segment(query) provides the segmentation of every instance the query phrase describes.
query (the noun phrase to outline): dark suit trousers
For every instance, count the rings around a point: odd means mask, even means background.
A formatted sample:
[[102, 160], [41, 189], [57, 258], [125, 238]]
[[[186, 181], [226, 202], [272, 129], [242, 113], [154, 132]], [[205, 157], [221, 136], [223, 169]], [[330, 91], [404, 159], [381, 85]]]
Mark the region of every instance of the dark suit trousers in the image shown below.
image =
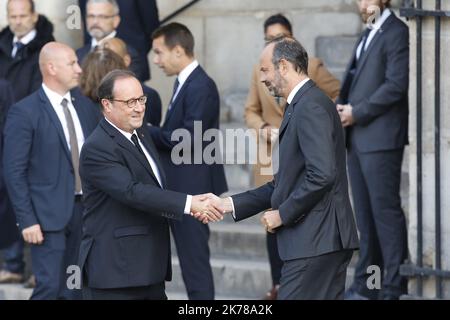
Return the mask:
[[86, 300], [167, 300], [167, 297], [165, 293], [165, 283], [163, 282], [158, 284], [140, 287], [123, 288], [105, 289], [100, 289], [90, 288], [86, 286], [83, 286], [83, 299]]
[[73, 265], [77, 265], [78, 255], [81, 239], [82, 228], [81, 225], [83, 206], [81, 201], [75, 201], [72, 218], [64, 230], [55, 232], [44, 232], [44, 241], [42, 245], [34, 245], [31, 247], [32, 271], [36, 278], [36, 286], [31, 296], [31, 300], [82, 299], [81, 290], [75, 289], [71, 290], [67, 288], [67, 280], [69, 276], [66, 272], [68, 266]]
[[[357, 292], [372, 299], [383, 298], [383, 295], [398, 296], [406, 292], [406, 280], [399, 273], [399, 267], [408, 256], [406, 225], [404, 213], [401, 207], [400, 192], [401, 167], [404, 149], [366, 153], [361, 153], [355, 148], [350, 148], [348, 155], [348, 169], [352, 190], [357, 226], [360, 233], [360, 245], [359, 258], [355, 271], [355, 279], [353, 287]], [[367, 268], [372, 265], [380, 266], [382, 276], [384, 269], [385, 275], [382, 280], [382, 290], [381, 297], [377, 289], [368, 290], [367, 279], [372, 274], [367, 274]]]
[[280, 287], [278, 293], [278, 300], [342, 300], [344, 296], [346, 273], [347, 267], [351, 259], [353, 252], [352, 250], [342, 250], [319, 256], [285, 261], [282, 268]]
[[283, 262], [279, 256], [276, 233], [272, 233], [266, 232], [266, 242], [268, 253], [269, 260], [271, 271], [271, 275], [273, 286], [280, 285], [281, 271], [283, 264]]
[[171, 221], [171, 227], [175, 242], [183, 278], [186, 288], [189, 300], [214, 300], [214, 285], [212, 272], [210, 262], [210, 253], [208, 244], [210, 231], [208, 226], [203, 224], [189, 215], [185, 215], [181, 221]]

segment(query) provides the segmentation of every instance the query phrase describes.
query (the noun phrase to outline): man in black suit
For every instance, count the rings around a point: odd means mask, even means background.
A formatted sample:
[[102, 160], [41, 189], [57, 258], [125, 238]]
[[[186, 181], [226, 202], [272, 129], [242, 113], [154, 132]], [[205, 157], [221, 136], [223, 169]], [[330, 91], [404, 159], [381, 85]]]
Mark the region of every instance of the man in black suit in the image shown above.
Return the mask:
[[[146, 72], [141, 80], [144, 81], [150, 79], [149, 67], [147, 57], [151, 49], [151, 35], [155, 29], [159, 27], [159, 18], [156, 0], [116, 0], [118, 4], [120, 11], [121, 22], [117, 28], [117, 37], [121, 38], [130, 46], [136, 49], [141, 56], [140, 60], [146, 65]], [[86, 4], [87, 0], [78, 0], [83, 17], [85, 26], [86, 26]], [[85, 44], [90, 43], [91, 37], [85, 28]]]
[[[150, 136], [143, 126], [146, 97], [143, 92], [141, 84], [130, 71], [116, 70], [109, 73], [101, 82], [98, 92], [105, 117], [83, 146], [80, 162], [80, 173], [82, 178], [86, 209], [83, 216], [83, 239], [81, 244], [79, 265], [84, 275], [84, 299], [166, 299], [164, 281], [169, 281], [171, 277], [171, 262], [168, 219], [182, 219], [185, 214], [198, 213], [214, 215], [214, 208], [209, 208], [209, 200], [201, 201], [202, 196], [192, 196], [178, 192], [166, 190], [167, 181], [156, 150]], [[218, 211], [212, 218], [217, 221], [223, 217]]]
[[[345, 76], [337, 107], [347, 134], [348, 166], [358, 227], [361, 238], [361, 248], [353, 285], [347, 294], [347, 298], [396, 299], [402, 294], [406, 293], [406, 281], [399, 273], [399, 268], [408, 255], [405, 217], [401, 207], [400, 192], [401, 167], [404, 147], [407, 143], [408, 129], [409, 37], [408, 27], [388, 8], [390, 0], [373, 0], [358, 2], [363, 22], [369, 24], [357, 43]], [[381, 295], [378, 289], [369, 290], [366, 283], [369, 276], [367, 268], [372, 265], [379, 266], [383, 275]], [[370, 16], [377, 13], [368, 4], [379, 6], [382, 15], [371, 22]]]
[[[20, 236], [16, 225], [16, 221], [14, 213], [12, 209], [3, 179], [3, 172], [2, 157], [0, 156], [0, 249], [5, 248], [20, 239]], [[3, 79], [0, 79], [0, 155], [3, 154], [3, 135], [4, 121], [9, 108], [13, 104], [14, 98], [12, 87], [9, 82]]]
[[279, 156], [278, 171], [275, 175], [274, 180], [256, 189], [221, 200], [216, 198], [217, 208], [225, 212], [231, 212], [237, 222], [267, 209], [261, 220], [268, 231], [276, 233], [279, 253], [283, 263], [278, 299], [343, 299], [347, 267], [352, 255], [352, 251], [358, 247], [357, 232], [349, 199], [346, 169], [344, 134], [338, 114], [333, 103], [308, 77], [308, 55], [299, 42], [291, 38], [281, 38], [268, 43], [261, 56], [260, 67], [261, 80], [274, 95], [285, 98], [288, 104], [279, 132]]
[[[86, 31], [90, 34], [91, 38], [90, 42], [77, 50], [77, 55], [80, 62], [82, 62], [86, 55], [93, 50], [105, 40], [116, 37], [121, 37], [118, 34], [118, 27], [120, 26], [122, 19], [126, 24], [125, 17], [121, 18], [121, 14], [119, 6], [116, 0], [88, 0], [85, 5], [86, 13]], [[147, 56], [138, 52], [126, 39], [122, 39], [127, 43], [128, 49], [132, 58], [132, 63], [130, 68], [137, 76], [141, 81], [145, 81], [149, 79], [149, 68]], [[149, 38], [142, 41], [146, 42], [150, 41]], [[142, 34], [141, 30], [138, 34]]]
[[[218, 91], [214, 82], [205, 72], [194, 57], [194, 40], [193, 36], [187, 27], [178, 23], [171, 23], [156, 30], [153, 35], [153, 48], [155, 55], [153, 62], [161, 68], [169, 76], [177, 75], [171, 101], [162, 127], [150, 127], [149, 131], [160, 153], [167, 176], [168, 188], [181, 192], [198, 194], [211, 192], [219, 195], [227, 191], [227, 185], [222, 164], [206, 164], [203, 160], [203, 151], [205, 146], [196, 151], [201, 154], [199, 163], [194, 162], [198, 157], [192, 152], [187, 156], [189, 160], [179, 164], [172, 160], [172, 151], [179, 141], [172, 139], [172, 133], [179, 129], [186, 129], [193, 138], [195, 121], [200, 126], [202, 134], [209, 129], [219, 129], [219, 122], [220, 104]], [[181, 268], [189, 299], [209, 300], [214, 299], [214, 287], [208, 242], [209, 238], [209, 227], [186, 215], [181, 222], [175, 221], [171, 224]], [[197, 143], [193, 142], [192, 147]]]
[[69, 46], [51, 41], [42, 48], [39, 59], [40, 68], [43, 78], [43, 84], [39, 90], [12, 106], [8, 113], [4, 133], [4, 151], [3, 158], [5, 181], [18, 224], [25, 241], [31, 245], [32, 268], [37, 284], [30, 299], [81, 298], [81, 290], [69, 290], [66, 284], [67, 275], [66, 270], [68, 266], [76, 264], [81, 236], [82, 189], [78, 171], [79, 152], [85, 140], [97, 125], [96, 110], [86, 103], [87, 99], [78, 92], [70, 90], [77, 86], [81, 72], [75, 53]]

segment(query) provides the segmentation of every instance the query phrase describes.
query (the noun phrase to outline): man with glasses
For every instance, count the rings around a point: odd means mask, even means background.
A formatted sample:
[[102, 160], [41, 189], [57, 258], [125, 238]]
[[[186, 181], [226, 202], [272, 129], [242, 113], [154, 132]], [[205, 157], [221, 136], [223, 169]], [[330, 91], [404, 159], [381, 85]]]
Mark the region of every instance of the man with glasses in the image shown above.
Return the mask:
[[[91, 42], [80, 48], [77, 51], [78, 60], [82, 62], [86, 55], [102, 44], [106, 39], [110, 39], [117, 36], [117, 30], [121, 22], [120, 11], [118, 4], [116, 0], [88, 0], [86, 4], [86, 28], [91, 38]], [[131, 61], [130, 70], [134, 72], [139, 80], [144, 81], [148, 80], [149, 66], [148, 67], [147, 57], [139, 54], [137, 50], [127, 43], [128, 50], [131, 56]]]
[[[245, 119], [248, 127], [260, 132], [258, 143], [267, 143], [268, 146], [263, 150], [271, 150], [272, 146], [271, 137], [272, 132], [275, 133], [280, 126], [283, 116], [286, 103], [285, 99], [277, 97], [273, 97], [264, 83], [259, 80], [260, 76], [259, 65], [254, 68], [252, 79], [247, 100], [245, 107]], [[316, 84], [330, 99], [335, 100], [339, 93], [339, 82], [326, 68], [321, 60], [311, 56], [308, 61], [308, 75]], [[270, 300], [276, 299], [278, 289], [280, 282], [282, 261], [279, 257], [275, 235], [267, 232], [267, 246], [271, 270], [273, 286], [266, 294], [265, 299]], [[279, 37], [286, 36], [292, 36], [292, 27], [288, 19], [279, 13], [268, 18], [264, 24], [264, 38], [267, 43]], [[270, 155], [265, 159], [260, 152], [259, 159], [260, 164], [254, 165], [254, 181], [256, 186], [260, 186], [272, 180], [272, 175], [263, 175], [260, 171], [264, 168], [266, 171], [270, 166]], [[269, 165], [263, 167], [261, 163]]]
[[124, 299], [167, 299], [165, 292], [165, 281], [171, 280], [171, 262], [169, 230], [169, 221], [180, 220], [185, 216], [192, 219], [190, 213], [201, 213], [217, 221], [222, 219], [222, 214], [210, 206], [205, 196], [192, 196], [185, 193], [170, 191], [157, 151], [148, 132], [142, 127], [144, 118], [146, 98], [140, 83], [131, 72], [124, 70], [114, 70], [104, 77], [98, 89], [98, 95], [101, 102], [104, 118], [83, 146], [80, 159], [80, 170], [85, 196], [85, 211], [83, 217], [83, 239], [81, 244], [79, 265], [84, 275], [83, 294], [84, 299]]

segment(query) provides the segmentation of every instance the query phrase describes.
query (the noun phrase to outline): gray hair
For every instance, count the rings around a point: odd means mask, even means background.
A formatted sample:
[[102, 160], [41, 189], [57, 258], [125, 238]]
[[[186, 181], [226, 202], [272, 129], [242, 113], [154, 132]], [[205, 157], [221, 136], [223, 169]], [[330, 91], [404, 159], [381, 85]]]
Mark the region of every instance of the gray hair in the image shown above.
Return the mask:
[[283, 59], [291, 63], [294, 67], [295, 71], [308, 75], [308, 55], [306, 51], [302, 45], [295, 39], [291, 37], [283, 37], [272, 40], [268, 44], [274, 43], [272, 62], [277, 70], [280, 62]]
[[102, 3], [106, 3], [111, 4], [114, 8], [114, 14], [119, 15], [120, 11], [119, 6], [116, 0], [88, 0], [86, 4], [86, 8], [89, 4]]

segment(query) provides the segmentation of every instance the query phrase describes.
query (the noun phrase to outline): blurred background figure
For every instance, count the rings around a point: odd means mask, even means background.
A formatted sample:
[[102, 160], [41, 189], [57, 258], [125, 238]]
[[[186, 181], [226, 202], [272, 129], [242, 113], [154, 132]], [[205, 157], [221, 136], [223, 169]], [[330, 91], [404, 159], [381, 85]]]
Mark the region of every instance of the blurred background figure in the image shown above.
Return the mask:
[[[143, 88], [144, 93], [147, 97], [145, 116], [144, 120], [146, 124], [150, 124], [154, 126], [160, 126], [162, 110], [162, 105], [160, 96], [156, 90], [146, 85], [142, 82], [141, 84]], [[126, 67], [129, 68], [132, 62], [127, 46], [125, 42], [118, 38], [111, 38], [113, 39], [108, 39], [103, 42], [103, 47], [112, 50], [122, 58], [124, 62]]]
[[[343, 125], [346, 129], [348, 156], [348, 170], [352, 191], [356, 220], [360, 235], [360, 245], [359, 258], [355, 268], [354, 282], [346, 294], [346, 299], [352, 300], [375, 299], [395, 300], [407, 292], [407, 279], [400, 275], [400, 266], [408, 257], [406, 221], [401, 204], [400, 191], [401, 171], [404, 149], [408, 141], [408, 96], [409, 74], [409, 31], [407, 25], [390, 10], [390, 0], [357, 0], [362, 20], [366, 27], [355, 47], [345, 75], [337, 107]], [[382, 278], [381, 290], [367, 288], [367, 282], [370, 275], [367, 268], [374, 265], [380, 267]], [[381, 15], [371, 22], [369, 18], [375, 14], [374, 6], [379, 7]]]
[[[46, 17], [37, 13], [35, 9], [34, 1], [30, 0], [9, 0], [6, 7], [8, 26], [0, 32], [0, 78], [6, 79], [12, 87], [13, 101], [19, 101], [38, 89], [42, 82], [42, 78], [38, 62], [40, 49], [47, 43], [54, 40], [53, 35], [53, 26]], [[25, 264], [23, 256], [24, 243], [21, 236], [19, 240], [13, 243], [3, 251], [4, 264], [0, 272], [0, 283], [11, 283], [22, 282], [24, 278]], [[3, 101], [4, 112], [3, 116], [6, 120], [6, 110], [10, 106], [6, 105], [13, 102], [5, 97]], [[34, 278], [31, 277], [25, 286], [32, 287], [35, 285]], [[14, 234], [18, 233], [17, 227], [13, 226], [13, 229], [9, 231]], [[7, 198], [6, 193], [1, 196]]]
[[[98, 41], [111, 34], [114, 30], [117, 33], [109, 37], [117, 37], [124, 40], [132, 57], [133, 62], [130, 70], [136, 74], [141, 82], [146, 81], [150, 79], [150, 69], [147, 57], [151, 49], [151, 34], [159, 25], [159, 21], [158, 10], [156, 0], [119, 0], [115, 1], [103, 0], [98, 1], [86, 0], [78, 0], [84, 20], [85, 30], [85, 39], [84, 55], [86, 50], [96, 45], [95, 41], [91, 38], [99, 38]], [[90, 5], [97, 6], [102, 3], [105, 8], [110, 5], [117, 6], [117, 10], [101, 13], [94, 9], [89, 8]], [[103, 36], [99, 37], [93, 34], [92, 26], [95, 26], [103, 31]], [[97, 16], [98, 22], [93, 22], [95, 14], [103, 16]], [[114, 14], [119, 15], [113, 17]], [[113, 29], [110, 24], [113, 24]]]
[[[252, 79], [245, 107], [245, 120], [248, 127], [260, 132], [258, 139], [259, 144], [267, 144], [266, 148], [261, 150], [267, 150], [271, 152], [272, 145], [271, 141], [274, 130], [279, 128], [282, 121], [286, 104], [286, 99], [278, 97], [276, 99], [269, 91], [266, 85], [260, 81], [259, 63], [253, 69]], [[340, 83], [326, 68], [320, 59], [313, 57], [309, 57], [308, 66], [308, 75], [327, 96], [334, 101], [338, 97]], [[279, 256], [276, 240], [276, 235], [268, 232], [266, 236], [273, 286], [266, 294], [265, 299], [270, 300], [275, 300], [280, 282], [282, 262]], [[268, 18], [264, 24], [264, 38], [266, 42], [285, 36], [291, 37], [293, 35], [291, 24], [287, 18], [281, 14], [276, 14]], [[255, 186], [260, 186], [272, 180], [273, 175], [262, 175], [261, 170], [270, 168], [271, 154], [266, 155], [259, 153], [259, 164], [254, 166], [254, 180]]]
[[3, 178], [3, 166], [2, 161], [3, 149], [3, 135], [4, 121], [9, 107], [13, 104], [14, 98], [12, 87], [6, 80], [0, 78], [0, 249], [6, 248], [21, 238], [17, 228], [15, 216], [9, 200]]

